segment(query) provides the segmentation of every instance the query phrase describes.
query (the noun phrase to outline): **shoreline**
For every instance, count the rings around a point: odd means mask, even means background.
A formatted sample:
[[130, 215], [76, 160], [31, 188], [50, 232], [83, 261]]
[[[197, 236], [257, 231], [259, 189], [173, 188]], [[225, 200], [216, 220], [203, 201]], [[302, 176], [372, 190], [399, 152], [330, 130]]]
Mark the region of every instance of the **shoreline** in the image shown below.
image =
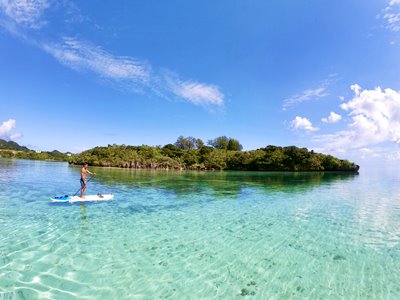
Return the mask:
[[[171, 171], [182, 172], [188, 171], [199, 172], [248, 172], [271, 173], [342, 173], [359, 175], [359, 170], [355, 171], [347, 170], [246, 170], [224, 169], [209, 169], [205, 168], [201, 169], [191, 168], [137, 168], [127, 167], [111, 166], [107, 166], [89, 165], [90, 167], [95, 168], [110, 169], [133, 170], [138, 170], [161, 171], [167, 172]], [[47, 162], [60, 163], [64, 163], [68, 164], [68, 167], [75, 167], [79, 168], [83, 164], [74, 164], [64, 160], [38, 159], [21, 158], [13, 157], [1, 157], [0, 155], [0, 159], [11, 160], [19, 160], [36, 161]]]
[[[268, 173], [342, 173], [359, 175], [359, 171], [334, 170], [246, 170], [224, 169], [209, 169], [205, 168], [201, 169], [191, 168], [141, 168], [128, 167], [110, 166], [106, 166], [90, 165], [89, 163], [89, 167], [94, 168], [108, 169], [131, 170], [156, 171], [160, 171], [169, 172], [169, 171], [176, 172], [185, 172], [189, 171], [198, 172], [205, 172], [203, 173], [211, 172], [247, 172]], [[72, 164], [68, 161], [68, 167], [74, 167], [78, 168], [82, 166], [82, 164]]]

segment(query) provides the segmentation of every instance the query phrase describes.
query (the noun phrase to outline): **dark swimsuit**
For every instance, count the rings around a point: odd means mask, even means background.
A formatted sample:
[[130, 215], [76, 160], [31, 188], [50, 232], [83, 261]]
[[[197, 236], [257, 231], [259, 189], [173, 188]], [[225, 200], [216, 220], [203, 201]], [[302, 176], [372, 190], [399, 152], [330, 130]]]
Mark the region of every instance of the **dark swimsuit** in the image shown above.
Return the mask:
[[81, 176], [80, 181], [81, 187], [82, 187], [87, 183], [85, 181]]

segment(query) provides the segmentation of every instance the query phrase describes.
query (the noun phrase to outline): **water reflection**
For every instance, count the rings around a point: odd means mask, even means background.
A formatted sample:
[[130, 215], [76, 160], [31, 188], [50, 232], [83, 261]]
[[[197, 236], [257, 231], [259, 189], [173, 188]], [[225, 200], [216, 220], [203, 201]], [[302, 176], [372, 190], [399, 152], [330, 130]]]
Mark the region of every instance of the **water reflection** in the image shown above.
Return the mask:
[[309, 172], [295, 173], [273, 172], [268, 173], [264, 172], [207, 172], [185, 171], [180, 172], [172, 171], [161, 171], [121, 169], [104, 169], [100, 168], [95, 170], [98, 174], [94, 180], [99, 183], [110, 186], [132, 188], [152, 188], [161, 189], [179, 196], [185, 196], [189, 194], [212, 193], [215, 198], [223, 198], [236, 197], [245, 193], [247, 189], [257, 190], [257, 192], [269, 194], [277, 192], [292, 193], [301, 193], [322, 185], [330, 185], [338, 182], [351, 181], [355, 179], [357, 175], [352, 173], [328, 172]]
[[81, 218], [82, 224], [86, 224], [87, 222], [87, 212], [85, 202], [81, 201], [83, 202], [80, 202], [81, 207], [80, 212], [81, 214]]

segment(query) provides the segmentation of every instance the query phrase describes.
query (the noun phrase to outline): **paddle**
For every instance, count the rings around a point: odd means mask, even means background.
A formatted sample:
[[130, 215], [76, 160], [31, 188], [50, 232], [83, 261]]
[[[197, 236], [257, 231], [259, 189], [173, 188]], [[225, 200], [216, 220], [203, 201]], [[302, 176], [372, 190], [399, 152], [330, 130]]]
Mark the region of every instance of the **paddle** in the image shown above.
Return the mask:
[[[73, 196], [74, 197], [75, 196], [80, 192], [81, 188], [79, 188]], [[86, 181], [86, 186], [87, 184], [94, 176], [95, 175], [93, 175]]]

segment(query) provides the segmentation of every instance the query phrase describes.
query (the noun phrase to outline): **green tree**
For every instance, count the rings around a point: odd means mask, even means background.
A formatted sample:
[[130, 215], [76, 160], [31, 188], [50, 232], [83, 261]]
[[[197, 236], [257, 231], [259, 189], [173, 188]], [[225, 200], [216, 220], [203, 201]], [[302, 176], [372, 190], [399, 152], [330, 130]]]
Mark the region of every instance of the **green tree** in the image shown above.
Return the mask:
[[306, 165], [306, 170], [315, 171], [320, 171], [324, 170], [322, 163], [321, 155], [319, 154], [314, 154], [312, 150], [311, 155], [308, 159]]
[[226, 136], [221, 136], [214, 139], [208, 141], [208, 145], [209, 145], [216, 149], [224, 149], [234, 151], [241, 151], [243, 147], [242, 146], [238, 140], [233, 138], [229, 138]]
[[263, 149], [265, 154], [264, 155], [264, 156], [257, 157], [254, 163], [255, 164], [255, 168], [256, 170], [265, 171], [287, 171], [287, 167], [285, 166], [284, 161], [286, 160], [286, 156], [282, 147], [272, 146], [267, 146], [267, 147]]
[[246, 170], [247, 168], [246, 163], [245, 165], [246, 157], [246, 153], [239, 152], [235, 151], [235, 152], [232, 151], [228, 157], [227, 164], [227, 168], [230, 170]]
[[199, 162], [201, 163], [205, 163], [204, 162], [207, 157], [213, 150], [213, 148], [208, 146], [202, 146], [198, 151], [199, 158]]
[[225, 136], [221, 136], [214, 139], [208, 141], [208, 145], [209, 145], [215, 148], [216, 149], [227, 149], [228, 147], [229, 138]]
[[244, 148], [243, 147], [238, 140], [233, 138], [229, 138], [227, 146], [227, 150], [236, 151], [240, 151]]
[[336, 158], [330, 155], [325, 155], [322, 163], [324, 168], [324, 170], [329, 171], [336, 171], [340, 169], [340, 167], [341, 161]]
[[179, 136], [177, 139], [176, 143], [175, 141], [175, 146], [180, 149], [185, 150], [199, 149], [200, 148], [204, 145], [204, 142], [200, 139], [192, 137], [191, 136], [187, 137]]
[[175, 145], [171, 144], [166, 144], [162, 149], [162, 153], [167, 156], [171, 158], [174, 158], [183, 156], [184, 152], [182, 149], [176, 147]]
[[293, 146], [289, 146], [284, 148], [283, 149], [284, 153], [286, 157], [285, 156], [284, 164], [287, 169], [287, 170], [294, 171], [302, 171], [306, 169], [307, 161], [310, 156], [310, 154], [306, 148], [300, 148]]
[[189, 167], [194, 165], [198, 162], [198, 158], [195, 151], [193, 150], [187, 150], [189, 151], [185, 151], [185, 153], [182, 158], [185, 165]]
[[226, 150], [218, 149], [214, 149], [213, 151], [209, 153], [205, 159], [204, 164], [208, 169], [217, 169], [222, 170], [226, 169], [227, 165], [227, 155]]
[[[136, 168], [188, 168], [204, 166], [208, 169], [251, 170], [266, 171], [348, 171], [357, 172], [360, 167], [346, 160], [340, 160], [330, 155], [326, 155], [293, 146], [287, 147], [270, 146], [256, 150], [242, 152], [235, 150], [219, 149], [203, 145], [198, 149], [183, 150], [170, 143], [162, 147], [117, 145], [113, 144], [106, 147], [96, 147], [70, 157], [69, 161], [78, 164], [85, 161], [92, 165], [101, 166], [110, 166]], [[65, 155], [57, 151], [36, 153], [35, 151], [1, 151], [0, 156], [44, 160], [61, 160]]]
[[177, 139], [176, 143], [175, 141], [175, 146], [180, 149], [185, 150], [194, 149], [195, 146], [193, 142], [182, 136], [179, 136]]
[[202, 140], [198, 138], [196, 138], [195, 141], [196, 148], [199, 149], [204, 146], [204, 144], [203, 140]]

